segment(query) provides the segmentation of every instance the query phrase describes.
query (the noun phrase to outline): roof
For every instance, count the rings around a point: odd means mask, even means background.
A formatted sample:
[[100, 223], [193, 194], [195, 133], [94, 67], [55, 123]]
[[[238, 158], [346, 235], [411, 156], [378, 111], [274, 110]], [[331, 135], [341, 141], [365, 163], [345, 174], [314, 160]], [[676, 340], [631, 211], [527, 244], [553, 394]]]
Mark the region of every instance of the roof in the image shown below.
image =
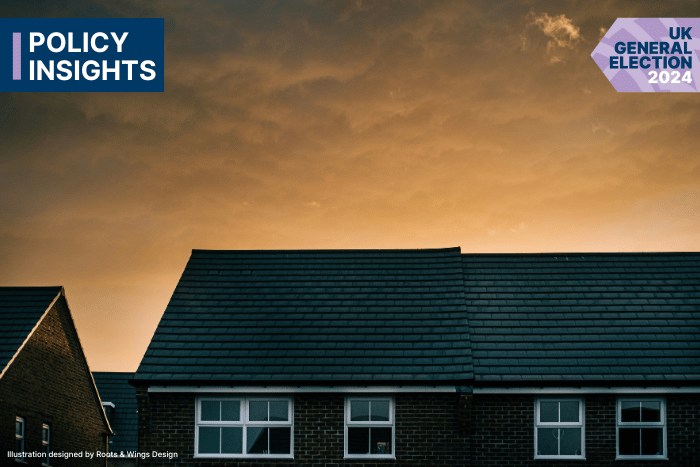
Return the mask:
[[129, 384], [128, 380], [134, 377], [134, 372], [93, 372], [92, 374], [103, 403], [110, 402], [115, 405], [110, 420], [110, 425], [114, 434], [110, 439], [110, 452], [129, 451], [138, 451], [138, 407], [135, 388]]
[[700, 253], [661, 253], [591, 254], [549, 254], [463, 255], [464, 277], [476, 382], [530, 381], [700, 381]]
[[0, 287], [0, 376], [4, 373], [5, 369], [29, 337], [42, 318], [62, 292], [62, 287]]
[[460, 248], [443, 249], [409, 250], [222, 251], [194, 250], [135, 376], [135, 380], [166, 381], [223, 381], [249, 383], [292, 381], [449, 382], [473, 379], [468, 321], [466, 314]]
[[458, 248], [434, 250], [221, 251], [194, 250], [134, 380], [180, 382], [293, 382], [297, 381], [450, 382], [473, 380], [478, 385], [542, 382], [613, 382], [696, 383], [700, 380], [700, 253], [461, 254]]
[[[74, 338], [80, 353], [78, 357], [84, 365], [90, 388], [95, 398], [95, 402], [99, 405], [99, 396], [88, 366], [66, 298], [64, 289], [61, 285], [51, 287], [0, 287], [0, 378], [4, 375], [16, 357], [50, 310], [55, 309], [59, 314], [63, 312], [69, 324], [67, 339]], [[112, 435], [108, 421], [103, 410], [99, 408], [105, 428], [105, 434]], [[56, 304], [61, 298], [60, 307]]]

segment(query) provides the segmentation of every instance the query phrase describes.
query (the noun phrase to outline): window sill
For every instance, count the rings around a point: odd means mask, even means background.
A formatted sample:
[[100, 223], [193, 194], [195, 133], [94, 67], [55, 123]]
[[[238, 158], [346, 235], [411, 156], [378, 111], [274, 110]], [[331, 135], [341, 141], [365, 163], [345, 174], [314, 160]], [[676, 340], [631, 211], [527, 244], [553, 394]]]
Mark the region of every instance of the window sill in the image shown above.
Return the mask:
[[390, 460], [394, 460], [396, 459], [395, 455], [346, 455], [345, 454], [344, 459], [356, 459], [354, 460], [361, 459], [374, 459], [379, 460], [383, 459]]
[[587, 457], [583, 456], [535, 456], [534, 459], [539, 460], [581, 460], [585, 461]]
[[668, 457], [664, 456], [618, 456], [617, 455], [616, 460], [668, 460]]

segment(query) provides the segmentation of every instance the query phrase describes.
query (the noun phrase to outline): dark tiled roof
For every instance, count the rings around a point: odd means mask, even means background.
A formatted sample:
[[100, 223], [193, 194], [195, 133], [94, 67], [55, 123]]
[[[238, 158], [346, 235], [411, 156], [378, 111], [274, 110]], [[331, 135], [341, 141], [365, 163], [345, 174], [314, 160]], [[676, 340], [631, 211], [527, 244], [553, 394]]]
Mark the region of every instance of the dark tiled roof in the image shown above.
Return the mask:
[[110, 424], [114, 434], [110, 439], [110, 452], [129, 451], [137, 451], [138, 445], [138, 421], [136, 392], [134, 387], [129, 384], [128, 380], [133, 378], [134, 373], [116, 372], [93, 372], [92, 374], [99, 392], [102, 402], [112, 402], [115, 407], [110, 419]]
[[473, 378], [459, 248], [430, 250], [233, 251], [194, 250], [134, 379], [169, 381], [195, 380], [255, 382], [274, 381], [381, 381], [446, 382]]
[[463, 255], [464, 276], [476, 381], [534, 381], [691, 380], [700, 380], [700, 253], [652, 253], [648, 254], [619, 254]]
[[3, 371], [52, 303], [61, 292], [63, 287], [0, 287], [0, 373]]

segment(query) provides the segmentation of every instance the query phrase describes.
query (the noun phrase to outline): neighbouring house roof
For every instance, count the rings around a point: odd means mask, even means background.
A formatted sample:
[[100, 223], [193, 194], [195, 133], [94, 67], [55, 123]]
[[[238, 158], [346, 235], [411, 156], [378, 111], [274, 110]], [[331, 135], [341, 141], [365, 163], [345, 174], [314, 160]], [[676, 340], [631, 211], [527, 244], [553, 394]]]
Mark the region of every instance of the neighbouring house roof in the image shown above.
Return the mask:
[[266, 381], [393, 382], [450, 382], [471, 380], [473, 376], [468, 323], [465, 306], [460, 248], [419, 250], [221, 251], [194, 250], [135, 376], [135, 380], [160, 381], [197, 381], [262, 382]]
[[463, 254], [467, 312], [469, 316], [476, 382], [532, 381], [677, 381], [700, 380], [700, 253], [657, 253], [593, 254], [568, 253], [564, 254]]
[[[70, 341], [74, 339], [79, 350], [79, 355], [85, 370], [85, 376], [88, 380], [97, 405], [100, 401], [98, 392], [91, 374], [66, 300], [64, 288], [60, 286], [51, 287], [0, 287], [0, 378], [5, 374], [39, 326], [52, 309], [64, 315], [69, 327], [65, 330], [70, 334], [65, 337]], [[106, 434], [112, 434], [108, 421], [104, 412], [100, 406]], [[41, 371], [39, 367], [29, 369], [33, 371]]]
[[4, 374], [5, 370], [49, 309], [62, 293], [62, 286], [54, 287], [0, 287], [0, 376]]
[[103, 404], [109, 402], [115, 405], [111, 412], [110, 423], [114, 436], [110, 437], [110, 452], [129, 451], [138, 451], [138, 407], [135, 388], [127, 382], [134, 376], [134, 372], [93, 372], [92, 374], [98, 389]]

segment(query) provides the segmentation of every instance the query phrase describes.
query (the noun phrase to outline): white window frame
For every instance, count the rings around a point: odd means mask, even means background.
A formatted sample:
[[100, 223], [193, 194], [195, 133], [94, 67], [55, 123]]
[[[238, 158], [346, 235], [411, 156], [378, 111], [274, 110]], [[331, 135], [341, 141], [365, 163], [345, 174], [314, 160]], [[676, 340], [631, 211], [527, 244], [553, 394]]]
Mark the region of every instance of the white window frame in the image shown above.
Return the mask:
[[102, 402], [103, 409], [110, 425], [113, 421], [113, 420], [115, 409], [116, 408], [114, 403], [110, 402]]
[[[205, 396], [196, 398], [195, 432], [194, 445], [195, 458], [245, 458], [250, 459], [277, 458], [294, 459], [294, 448], [293, 399], [289, 397], [267, 397], [263, 396], [243, 397], [226, 397]], [[245, 452], [247, 448], [247, 427], [272, 428], [282, 427], [290, 429], [290, 454], [249, 454]], [[219, 453], [199, 453], [199, 427], [242, 427], [242, 443], [243, 453], [239, 454]], [[202, 401], [240, 401], [240, 412], [239, 421], [201, 421], [201, 405]], [[288, 421], [249, 421], [249, 403], [253, 401], [282, 401], [288, 403]]]
[[[395, 402], [394, 397], [388, 397], [384, 395], [378, 395], [374, 397], [367, 396], [361, 397], [355, 397], [351, 396], [345, 398], [344, 437], [344, 458], [349, 459], [396, 459], [395, 426]], [[355, 428], [353, 427], [384, 428], [390, 427], [392, 430], [391, 444], [392, 450], [391, 454], [348, 454], [348, 428]], [[351, 401], [389, 401], [389, 421], [351, 421], [350, 417]]]
[[51, 432], [51, 428], [49, 424], [42, 424], [42, 447], [43, 451], [46, 455], [45, 459], [42, 461], [42, 465], [49, 466], [50, 464], [50, 450]]
[[[666, 401], [664, 397], [621, 397], [617, 399], [616, 408], [616, 459], [668, 459], [666, 411]], [[620, 428], [636, 428], [640, 429], [647, 428], [662, 428], [662, 435], [663, 455], [620, 455], [620, 448], [619, 450], [620, 439], [619, 432]], [[660, 422], [622, 422], [621, 411], [622, 402], [660, 402]]]
[[[585, 399], [581, 398], [568, 398], [537, 398], [535, 401], [534, 449], [535, 459], [574, 459], [585, 460]], [[581, 455], [538, 455], [538, 428], [581, 428]], [[541, 402], [579, 402], [579, 422], [540, 422], [540, 406]]]
[[[17, 442], [19, 440], [21, 448], [17, 452], [17, 454], [21, 453], [22, 455], [25, 451], [25, 419], [22, 417], [16, 416], [15, 442], [14, 445], [16, 450]], [[20, 457], [15, 457], [15, 462], [24, 462], [25, 460], [24, 456]]]

